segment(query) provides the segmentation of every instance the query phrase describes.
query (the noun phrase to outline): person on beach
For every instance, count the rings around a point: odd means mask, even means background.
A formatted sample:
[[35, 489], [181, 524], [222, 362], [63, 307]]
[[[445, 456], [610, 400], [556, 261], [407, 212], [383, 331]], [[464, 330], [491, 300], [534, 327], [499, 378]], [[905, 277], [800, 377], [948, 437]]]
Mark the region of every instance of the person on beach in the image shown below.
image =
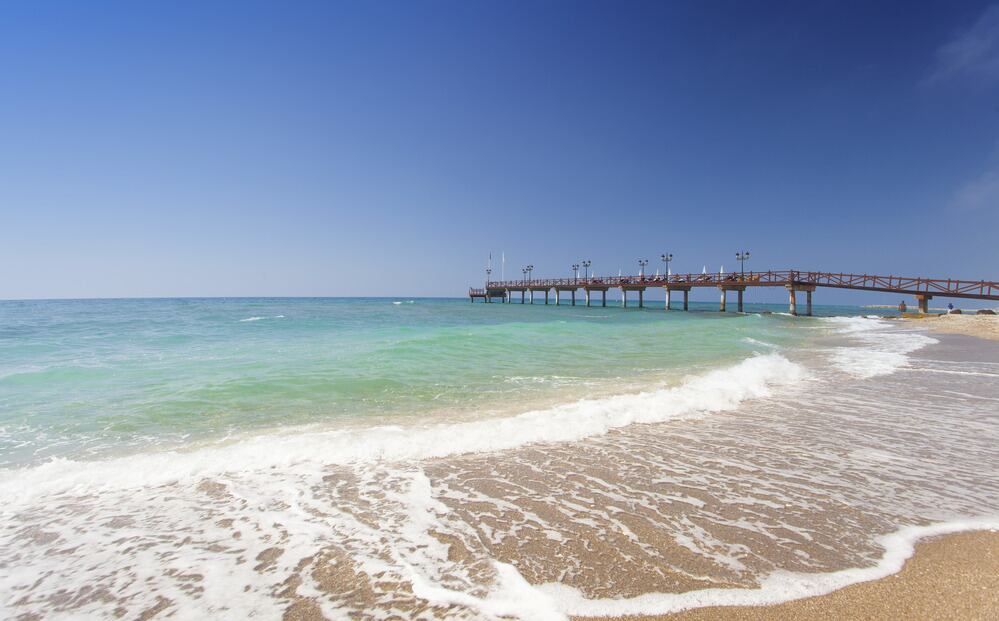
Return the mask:
[[899, 312], [904, 314], [907, 310], [907, 306], [904, 300], [903, 299], [898, 306], [898, 310]]
[[952, 312], [954, 309], [953, 303], [948, 303], [948, 312]]

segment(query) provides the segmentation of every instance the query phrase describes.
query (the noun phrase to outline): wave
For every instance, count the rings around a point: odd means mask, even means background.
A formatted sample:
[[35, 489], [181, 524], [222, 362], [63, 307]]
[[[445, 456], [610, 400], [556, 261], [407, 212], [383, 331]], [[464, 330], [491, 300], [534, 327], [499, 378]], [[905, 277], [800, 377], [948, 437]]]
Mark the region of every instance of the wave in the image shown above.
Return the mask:
[[901, 330], [893, 330], [891, 325], [878, 318], [860, 317], [833, 317], [820, 320], [834, 327], [837, 333], [847, 336], [854, 341], [853, 345], [833, 349], [832, 361], [835, 367], [852, 376], [864, 379], [891, 374], [909, 364], [909, 354], [939, 341], [917, 331]]
[[577, 441], [636, 423], [654, 423], [700, 417], [709, 413], [735, 409], [745, 400], [769, 396], [776, 387], [798, 382], [807, 376], [804, 368], [775, 353], [750, 357], [735, 365], [686, 378], [680, 385], [646, 392], [579, 401], [511, 417], [452, 424], [428, 424], [417, 426], [381, 426], [362, 429], [312, 430], [284, 430], [182, 452], [170, 451], [140, 454], [92, 462], [56, 459], [41, 465], [0, 472], [0, 494], [10, 506], [52, 494], [152, 486], [235, 471], [244, 472], [281, 468], [320, 469], [326, 465], [365, 462], [396, 462], [511, 449], [533, 443]]
[[886, 550], [880, 560], [872, 567], [846, 569], [834, 572], [811, 574], [777, 571], [764, 578], [757, 589], [725, 588], [706, 589], [680, 593], [656, 593], [617, 599], [586, 599], [578, 590], [559, 583], [540, 585], [536, 588], [551, 597], [558, 609], [570, 615], [587, 616], [662, 615], [693, 608], [712, 606], [756, 606], [777, 604], [793, 600], [823, 595], [857, 583], [880, 579], [896, 573], [901, 570], [906, 560], [912, 556], [915, 544], [919, 539], [972, 530], [999, 530], [999, 519], [979, 518], [938, 523], [925, 526], [910, 526], [880, 537], [875, 541]]
[[268, 319], [277, 319], [284, 318], [284, 315], [277, 315], [269, 317], [259, 316], [253, 316], [246, 318], [238, 320], [240, 322], [250, 322], [263, 320]]

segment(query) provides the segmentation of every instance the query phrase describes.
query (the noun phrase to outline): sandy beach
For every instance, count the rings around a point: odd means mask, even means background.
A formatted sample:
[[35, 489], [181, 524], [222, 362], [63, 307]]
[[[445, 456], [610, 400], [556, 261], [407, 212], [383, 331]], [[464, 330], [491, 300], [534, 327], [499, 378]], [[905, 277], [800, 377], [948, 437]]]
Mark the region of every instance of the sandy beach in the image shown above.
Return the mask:
[[[961, 594], [995, 575], [996, 537], [960, 548], [919, 545], [914, 562], [903, 571], [919, 528], [936, 528], [923, 537], [998, 526], [999, 472], [995, 466], [999, 431], [999, 351], [994, 342], [957, 334], [928, 334], [910, 324], [855, 317], [713, 316], [607, 312], [600, 318], [551, 323], [511, 322], [490, 355], [507, 366], [504, 382], [464, 374], [469, 340], [454, 338], [454, 327], [421, 320], [402, 327], [415, 333], [376, 357], [374, 367], [386, 370], [419, 346], [421, 368], [437, 357], [450, 362], [418, 377], [407, 364], [396, 377], [408, 383], [398, 403], [409, 407], [414, 389], [439, 391], [439, 377], [455, 377], [464, 385], [487, 380], [504, 400], [514, 400], [534, 383], [538, 368], [519, 352], [532, 345], [550, 368], [572, 369], [579, 354], [602, 366], [624, 342], [630, 358], [650, 367], [669, 355], [741, 348], [731, 361], [708, 356], [701, 367], [661, 367], [662, 381], [600, 394], [601, 386], [573, 382], [568, 389], [593, 395], [522, 414], [454, 420], [449, 413], [413, 424], [337, 425], [245, 432], [242, 438], [169, 450], [160, 449], [18, 466], [0, 481], [5, 508], [0, 545], [0, 617], [339, 619], [343, 618], [544, 619], [683, 613], [704, 618], [768, 614], [778, 618], [900, 618], [977, 618], [996, 603]], [[267, 355], [275, 387], [311, 350], [316, 332], [309, 328], [290, 341], [288, 325], [297, 314], [326, 312], [331, 322], [320, 334], [389, 309], [351, 368], [372, 364], [370, 345], [399, 329], [391, 324], [423, 306], [459, 317], [484, 307], [431, 301], [398, 306], [385, 301], [215, 302], [101, 302], [90, 312], [108, 324], [112, 353], [133, 345], [123, 321], [141, 331], [151, 303], [169, 319], [186, 312], [189, 340], [134, 362], [154, 380], [121, 422], [132, 422], [159, 390], [162, 366], [172, 358], [171, 375], [198, 391], [227, 382], [233, 363], [216, 368], [217, 360], [250, 334]], [[113, 369], [100, 375], [40, 375], [37, 385], [57, 384], [58, 395], [103, 395]], [[58, 353], [88, 346], [92, 322], [67, 330]], [[187, 343], [225, 336], [205, 363], [194, 364]], [[256, 408], [272, 398], [278, 417], [289, 411], [287, 392], [253, 394]], [[56, 304], [40, 316], [76, 321], [79, 309]], [[487, 321], [460, 328], [478, 330], [477, 352], [498, 330]], [[186, 400], [155, 424], [177, 420], [190, 430]], [[212, 399], [238, 408], [246, 387]], [[376, 382], [363, 398], [381, 398], [385, 384]], [[332, 378], [346, 362], [339, 358], [324, 372]], [[226, 313], [225, 331], [209, 318]], [[516, 308], [519, 317], [544, 309]], [[958, 589], [938, 599], [938, 587]], [[317, 394], [333, 404], [339, 395]]]
[[920, 326], [929, 328], [934, 331], [968, 335], [991, 340], [999, 340], [999, 315], [942, 314], [921, 316], [917, 315], [907, 316], [903, 320]]
[[927, 540], [917, 545], [915, 554], [900, 572], [881, 580], [857, 584], [823, 596], [793, 601], [774, 606], [754, 607], [714, 607], [695, 609], [676, 614], [656, 617], [621, 617], [629, 621], [674, 620], [788, 621], [810, 619], [955, 619], [965, 620], [994, 619], [999, 612], [999, 532], [978, 531]]

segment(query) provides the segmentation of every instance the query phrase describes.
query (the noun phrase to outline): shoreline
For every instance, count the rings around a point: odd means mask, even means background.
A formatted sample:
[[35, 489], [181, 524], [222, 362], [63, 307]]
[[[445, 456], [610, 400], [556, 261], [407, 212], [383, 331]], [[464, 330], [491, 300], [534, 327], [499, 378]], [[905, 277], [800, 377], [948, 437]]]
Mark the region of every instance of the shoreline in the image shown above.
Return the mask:
[[[753, 613], [810, 595], [821, 600], [854, 585], [881, 582], [904, 567], [921, 537], [942, 536], [972, 527], [999, 528], [999, 521], [936, 522], [938, 505], [954, 516], [993, 515], [999, 493], [992, 470], [974, 470], [994, 461], [995, 427], [967, 434], [962, 422], [989, 410], [999, 387], [982, 379], [999, 360], [997, 348], [959, 336], [942, 336], [918, 355], [911, 347], [932, 341], [915, 329], [872, 325], [865, 318], [847, 318], [806, 334], [801, 350], [753, 356], [734, 367], [685, 380], [663, 391], [649, 391], [535, 413], [530, 425], [465, 423], [415, 436], [403, 429], [381, 427], [377, 433], [283, 434], [187, 454], [135, 459], [82, 468], [59, 462], [1, 482], [27, 510], [12, 516], [19, 574], [0, 578], [24, 593], [16, 612], [68, 611], [97, 617], [112, 604], [137, 614], [213, 613], [237, 599], [244, 613], [313, 620], [376, 611], [432, 617], [450, 615], [561, 618], [563, 614], [622, 615], [666, 614], [695, 605], [754, 605]], [[154, 553], [216, 563], [227, 575], [175, 575], [159, 564], [134, 561], [136, 540]], [[925, 432], [949, 459], [926, 461], [921, 480], [912, 483], [909, 455], [923, 447], [920, 438], [891, 431], [923, 419]], [[960, 389], [983, 400], [961, 409], [933, 399], [937, 388]], [[85, 598], [95, 584], [115, 586], [116, 603]], [[868, 381], [868, 357], [876, 360], [881, 380]], [[908, 490], [900, 503], [890, 500], [893, 490]], [[76, 499], [70, 511], [59, 511], [66, 496]], [[541, 421], [555, 424], [556, 431], [540, 433]], [[77, 543], [71, 533], [86, 530], [88, 536]], [[63, 576], [40, 583], [34, 576]], [[109, 577], [92, 575], [98, 565]]]
[[961, 334], [988, 340], [999, 340], [999, 315], [944, 314], [936, 315], [909, 315], [899, 318], [888, 318], [928, 329], [934, 332], [939, 332], [955, 334]]
[[[667, 615], [613, 617], [617, 621], [697, 621], [715, 619], [735, 621], [798, 620], [822, 618], [855, 619], [894, 618], [918, 618], [981, 619], [993, 618], [999, 608], [999, 532], [992, 530], [975, 530], [927, 538], [917, 542], [914, 553], [899, 571], [883, 578], [851, 585], [827, 594], [765, 606], [716, 606], [692, 609]], [[587, 617], [573, 617], [581, 620]]]

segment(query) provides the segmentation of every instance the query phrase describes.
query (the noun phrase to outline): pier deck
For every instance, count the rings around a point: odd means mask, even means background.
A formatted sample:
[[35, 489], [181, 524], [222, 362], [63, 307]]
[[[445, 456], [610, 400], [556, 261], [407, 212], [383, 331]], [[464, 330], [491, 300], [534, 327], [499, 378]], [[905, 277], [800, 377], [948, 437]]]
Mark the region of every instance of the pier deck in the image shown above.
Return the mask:
[[792, 314], [797, 314], [796, 292], [806, 292], [806, 314], [811, 315], [812, 293], [819, 287], [883, 292], [914, 296], [918, 302], [919, 310], [925, 314], [928, 310], [928, 301], [934, 297], [986, 300], [999, 300], [999, 281], [944, 279], [789, 270], [771, 270], [766, 272], [679, 274], [653, 276], [643, 275], [633, 276], [489, 281], [483, 289], [469, 289], [469, 296], [472, 301], [479, 297], [488, 302], [497, 297], [507, 302], [513, 302], [513, 292], [520, 292], [521, 303], [525, 302], [525, 291], [531, 291], [531, 303], [534, 303], [534, 293], [544, 291], [547, 305], [549, 290], [555, 290], [557, 304], [560, 292], [569, 292], [575, 306], [575, 293], [579, 288], [585, 291], [586, 306], [590, 305], [591, 292], [602, 292], [602, 305], [606, 306], [606, 291], [611, 288], [621, 289], [622, 306], [627, 306], [627, 292], [638, 291], [640, 306], [644, 306], [644, 291], [650, 287], [663, 287], [666, 292], [666, 309], [670, 310], [670, 291], [682, 292], [684, 299], [683, 309], [687, 310], [690, 289], [698, 287], [714, 287], [721, 291], [720, 311], [726, 311], [727, 291], [737, 291], [738, 309], [742, 313], [744, 291], [751, 287], [785, 287], [789, 293], [789, 309]]

